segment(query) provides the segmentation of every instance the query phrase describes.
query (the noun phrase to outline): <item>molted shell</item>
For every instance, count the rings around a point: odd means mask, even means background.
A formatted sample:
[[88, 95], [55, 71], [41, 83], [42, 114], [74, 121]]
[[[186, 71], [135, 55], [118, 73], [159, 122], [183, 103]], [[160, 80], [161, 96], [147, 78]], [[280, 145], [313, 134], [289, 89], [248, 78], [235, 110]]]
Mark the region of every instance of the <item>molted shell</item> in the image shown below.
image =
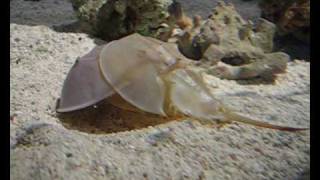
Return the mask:
[[223, 115], [221, 113], [219, 109], [221, 106], [221, 102], [214, 98], [210, 92], [201, 84], [202, 80], [201, 75], [182, 69], [178, 69], [170, 75], [169, 79], [172, 83], [170, 94], [171, 102], [176, 108], [184, 114], [195, 117], [201, 119], [223, 119]]
[[100, 54], [99, 62], [101, 71], [105, 79], [112, 85], [119, 95], [123, 97], [127, 101], [138, 108], [147, 112], [163, 115], [166, 115], [163, 109], [166, 89], [165, 84], [159, 76], [161, 72], [166, 70], [168, 66], [175, 63], [176, 59], [161, 46], [162, 42], [154, 39], [150, 40], [138, 34], [134, 34], [118, 40], [111, 42], [103, 48]]
[[84, 108], [92, 105], [108, 97], [115, 93], [111, 86], [105, 81], [101, 75], [97, 59], [99, 58], [99, 53], [103, 46], [97, 46], [91, 51], [87, 54], [75, 62], [75, 63], [68, 74], [63, 86], [61, 97], [57, 105], [56, 112], [67, 112], [76, 110]]
[[121, 97], [134, 106], [144, 111], [162, 115], [166, 115], [164, 111], [164, 102], [166, 94], [166, 88], [161, 76], [167, 71], [169, 67], [177, 62], [177, 59], [186, 59], [179, 51], [176, 45], [165, 43], [156, 39], [142, 36], [138, 34], [133, 34], [122, 39], [113, 41], [103, 46], [99, 46], [95, 48], [76, 62], [70, 71], [64, 83], [61, 97], [57, 107], [57, 112], [67, 112], [84, 108], [92, 105], [114, 94], [117, 92]]
[[[65, 81], [62, 93], [61, 99], [58, 103], [57, 112], [66, 112], [80, 109], [94, 104], [114, 94], [121, 95], [114, 99], [117, 103], [120, 96], [120, 105], [128, 109], [135, 108], [148, 112], [161, 115], [174, 115], [176, 110], [180, 113], [196, 118], [210, 121], [215, 119], [232, 120], [257, 126], [290, 131], [305, 130], [305, 128], [297, 128], [274, 125], [268, 123], [250, 119], [232, 112], [213, 96], [207, 86], [204, 82], [200, 74], [188, 68], [188, 59], [183, 57], [179, 52], [176, 46], [169, 43], [165, 43], [155, 39], [144, 37], [138, 34], [131, 35], [110, 43], [102, 47], [96, 47], [89, 53], [76, 62], [70, 71]], [[132, 107], [125, 104], [127, 102], [131, 103]]]

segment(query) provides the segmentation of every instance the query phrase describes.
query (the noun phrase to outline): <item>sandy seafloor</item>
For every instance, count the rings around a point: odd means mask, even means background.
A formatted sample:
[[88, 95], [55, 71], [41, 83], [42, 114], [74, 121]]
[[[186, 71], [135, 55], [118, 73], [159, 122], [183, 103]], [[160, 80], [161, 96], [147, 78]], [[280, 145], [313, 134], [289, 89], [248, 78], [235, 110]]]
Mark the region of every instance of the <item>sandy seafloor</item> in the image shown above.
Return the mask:
[[[65, 116], [58, 116], [55, 112], [55, 103], [60, 94], [64, 79], [77, 57], [82, 56], [96, 46], [96, 40], [86, 34], [57, 32], [50, 28], [54, 25], [73, 22], [75, 17], [70, 3], [64, 0], [44, 0], [36, 1], [10, 0], [11, 13], [10, 34], [10, 116], [10, 172], [12, 180], [29, 179], [81, 179], [85, 180], [96, 179], [288, 179], [292, 180], [309, 179], [310, 159], [310, 131], [293, 133], [259, 128], [236, 123], [219, 128], [205, 126], [187, 119], [166, 122], [162, 119], [122, 111], [104, 103], [100, 104], [97, 109], [93, 108]], [[310, 63], [299, 60], [289, 62], [287, 72], [279, 76], [275, 84], [263, 83], [259, 81], [229, 81], [207, 76], [206, 80], [215, 95], [229, 106], [242, 114], [277, 124], [308, 127], [310, 122]], [[182, 0], [186, 10], [191, 14], [197, 13], [205, 17], [216, 2], [212, 0]], [[260, 14], [255, 2], [242, 2], [234, 0], [237, 6], [245, 17], [254, 18]]]

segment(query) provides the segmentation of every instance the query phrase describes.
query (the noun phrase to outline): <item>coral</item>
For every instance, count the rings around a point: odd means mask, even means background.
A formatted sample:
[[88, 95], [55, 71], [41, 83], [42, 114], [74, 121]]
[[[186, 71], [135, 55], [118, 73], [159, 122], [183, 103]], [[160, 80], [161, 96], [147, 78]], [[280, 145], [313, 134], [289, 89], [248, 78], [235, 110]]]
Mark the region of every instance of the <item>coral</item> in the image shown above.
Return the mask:
[[143, 35], [153, 36], [156, 32], [161, 23], [165, 21], [168, 16], [168, 8], [171, 3], [172, 5], [172, 0], [100, 0], [96, 1], [92, 0], [87, 1], [79, 0], [72, 0], [73, 7], [75, 9], [80, 21], [86, 23], [91, 29], [94, 34], [99, 37], [105, 40], [109, 40], [118, 39], [134, 32], [137, 32]]
[[85, 28], [93, 33], [94, 32], [98, 19], [97, 21], [97, 16], [102, 6], [106, 3], [107, 3], [107, 0], [100, 0], [96, 1], [92, 0], [70, 0], [78, 18], [82, 24]]
[[180, 51], [189, 58], [199, 60], [201, 65], [208, 68], [208, 73], [212, 74], [219, 77], [229, 79], [242, 79], [253, 78], [258, 76], [267, 77], [273, 77], [277, 74], [283, 72], [286, 68], [287, 61], [289, 61], [289, 57], [287, 54], [279, 52], [272, 53], [273, 45], [273, 38], [275, 31], [275, 25], [272, 23], [264, 19], [260, 19], [255, 25], [251, 22], [245, 21], [236, 11], [233, 5], [220, 2], [213, 10], [209, 18], [201, 22], [196, 26], [189, 29], [185, 29], [183, 33], [180, 34], [177, 41]]

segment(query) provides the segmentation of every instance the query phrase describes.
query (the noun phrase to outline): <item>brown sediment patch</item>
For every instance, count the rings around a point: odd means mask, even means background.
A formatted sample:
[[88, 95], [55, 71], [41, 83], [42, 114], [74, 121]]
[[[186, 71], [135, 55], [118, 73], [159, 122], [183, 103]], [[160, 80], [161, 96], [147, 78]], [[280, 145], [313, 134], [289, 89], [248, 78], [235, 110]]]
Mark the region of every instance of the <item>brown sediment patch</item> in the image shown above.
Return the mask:
[[158, 125], [163, 124], [177, 120], [177, 121], [183, 119], [180, 117], [164, 117], [148, 113], [143, 113], [130, 111], [121, 109], [112, 105], [106, 100], [93, 107], [89, 107], [81, 110], [68, 113], [59, 114], [58, 117], [66, 128], [71, 129], [77, 130], [88, 133], [100, 134], [111, 133], [140, 129]]

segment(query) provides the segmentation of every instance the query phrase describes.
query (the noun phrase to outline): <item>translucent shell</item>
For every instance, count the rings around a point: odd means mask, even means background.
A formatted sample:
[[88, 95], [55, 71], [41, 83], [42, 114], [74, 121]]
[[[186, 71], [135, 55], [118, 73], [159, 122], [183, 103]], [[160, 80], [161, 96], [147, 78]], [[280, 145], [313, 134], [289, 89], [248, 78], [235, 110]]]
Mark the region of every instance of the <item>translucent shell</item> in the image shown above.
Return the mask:
[[176, 108], [182, 113], [187, 115], [193, 117], [200, 119], [224, 119], [224, 117], [221, 113], [221, 104], [218, 100], [213, 98], [209, 92], [201, 85], [202, 79], [197, 79], [202, 77], [198, 74], [196, 74], [187, 70], [182, 69], [178, 69], [172, 73], [168, 79], [171, 83], [171, 87], [170, 96], [172, 105]]
[[115, 92], [110, 85], [106, 83], [106, 82], [101, 75], [98, 64], [97, 60], [102, 47], [98, 46], [91, 51], [87, 54], [78, 60], [76, 62], [73, 66], [68, 74], [63, 87], [60, 100], [58, 102], [56, 112], [67, 112], [76, 110], [84, 108], [92, 105], [98, 102], [115, 93]]
[[110, 43], [103, 48], [100, 55], [99, 62], [101, 72], [106, 81], [113, 86], [117, 93], [130, 103], [138, 108], [147, 112], [163, 115], [166, 115], [163, 108], [166, 94], [166, 86], [161, 77], [162, 74], [165, 74], [168, 68], [176, 63], [177, 58], [167, 51], [165, 47], [161, 46], [162, 42], [154, 39], [144, 37], [138, 34], [134, 34]]
[[65, 81], [61, 98], [58, 104], [57, 112], [66, 112], [80, 109], [94, 104], [108, 97], [110, 102], [123, 108], [128, 110], [137, 109], [147, 112], [167, 116], [173, 116], [177, 113], [182, 114], [198, 119], [209, 120], [218, 120], [236, 121], [262, 127], [291, 131], [305, 130], [307, 128], [298, 128], [274, 125], [268, 123], [255, 120], [234, 113], [214, 97], [208, 87], [204, 82], [200, 73], [195, 71], [194, 67], [190, 66], [192, 63], [180, 53], [176, 45], [160, 41], [155, 39], [142, 36], [138, 34], [132, 34], [119, 40], [113, 41], [102, 47], [97, 47], [89, 53], [76, 62], [70, 71]]

